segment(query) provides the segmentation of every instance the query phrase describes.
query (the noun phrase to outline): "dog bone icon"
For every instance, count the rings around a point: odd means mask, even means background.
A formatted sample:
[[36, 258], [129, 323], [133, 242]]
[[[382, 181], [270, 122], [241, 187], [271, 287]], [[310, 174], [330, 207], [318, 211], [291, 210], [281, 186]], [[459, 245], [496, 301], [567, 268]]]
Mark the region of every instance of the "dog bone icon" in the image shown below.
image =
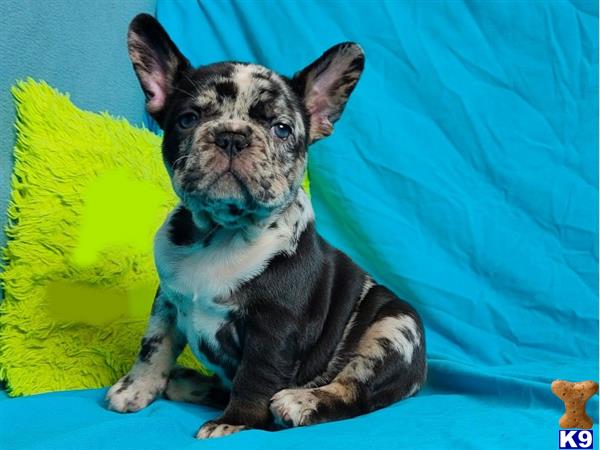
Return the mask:
[[551, 391], [565, 403], [565, 413], [559, 420], [559, 426], [562, 428], [569, 428], [590, 429], [593, 425], [593, 420], [587, 415], [585, 407], [587, 402], [592, 396], [598, 392], [598, 385], [595, 381], [572, 382], [561, 380], [554, 380], [551, 385]]

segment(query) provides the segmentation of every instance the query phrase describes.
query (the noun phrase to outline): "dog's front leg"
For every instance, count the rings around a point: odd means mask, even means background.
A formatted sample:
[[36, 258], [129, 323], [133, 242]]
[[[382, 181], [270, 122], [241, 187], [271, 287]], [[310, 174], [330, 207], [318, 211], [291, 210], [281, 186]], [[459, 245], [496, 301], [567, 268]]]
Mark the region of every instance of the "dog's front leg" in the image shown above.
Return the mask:
[[176, 328], [176, 313], [174, 305], [167, 300], [159, 288], [155, 298], [147, 330], [141, 342], [141, 348], [137, 359], [129, 373], [120, 379], [108, 392], [106, 398], [109, 409], [121, 412], [132, 412], [140, 410], [152, 402], [159, 394], [163, 393], [166, 387], [170, 371], [173, 367], [177, 358], [185, 345], [185, 338]]
[[269, 407], [271, 397], [283, 387], [288, 385], [294, 371], [295, 337], [292, 331], [281, 331], [287, 328], [283, 323], [283, 316], [279, 314], [280, 320], [278, 329], [267, 328], [266, 324], [273, 324], [272, 320], [268, 322], [262, 322], [266, 327], [251, 325], [246, 328], [242, 359], [232, 383], [230, 400], [222, 416], [207, 422], [197, 431], [196, 438], [203, 439], [224, 436], [243, 430], [253, 428], [267, 429], [273, 420]]

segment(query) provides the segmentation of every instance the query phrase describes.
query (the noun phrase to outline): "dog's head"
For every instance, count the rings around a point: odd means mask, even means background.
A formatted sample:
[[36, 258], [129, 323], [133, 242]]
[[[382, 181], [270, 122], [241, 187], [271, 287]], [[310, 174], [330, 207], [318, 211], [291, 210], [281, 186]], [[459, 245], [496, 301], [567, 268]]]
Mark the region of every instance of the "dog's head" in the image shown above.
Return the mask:
[[314, 62], [289, 79], [260, 65], [232, 62], [222, 62], [194, 69], [177, 48], [159, 23], [150, 15], [139, 15], [131, 23], [128, 36], [129, 55], [147, 100], [147, 109], [164, 131], [163, 157], [175, 191], [189, 209], [207, 214], [213, 221], [224, 227], [234, 228], [257, 222], [288, 204], [294, 198], [303, 178], [308, 145], [332, 133], [332, 124], [339, 118], [364, 66], [364, 54], [358, 44], [342, 43], [331, 48]]

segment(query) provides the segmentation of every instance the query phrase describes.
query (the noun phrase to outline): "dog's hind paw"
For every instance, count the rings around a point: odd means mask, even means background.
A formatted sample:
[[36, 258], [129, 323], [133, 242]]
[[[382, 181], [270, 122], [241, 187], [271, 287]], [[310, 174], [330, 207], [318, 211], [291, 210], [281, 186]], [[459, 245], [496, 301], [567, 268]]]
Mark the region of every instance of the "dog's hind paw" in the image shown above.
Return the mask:
[[311, 417], [315, 411], [318, 405], [318, 397], [313, 393], [314, 389], [297, 388], [299, 389], [285, 389], [275, 394], [271, 400], [270, 409], [274, 417], [276, 423], [283, 425], [299, 426], [311, 424]]

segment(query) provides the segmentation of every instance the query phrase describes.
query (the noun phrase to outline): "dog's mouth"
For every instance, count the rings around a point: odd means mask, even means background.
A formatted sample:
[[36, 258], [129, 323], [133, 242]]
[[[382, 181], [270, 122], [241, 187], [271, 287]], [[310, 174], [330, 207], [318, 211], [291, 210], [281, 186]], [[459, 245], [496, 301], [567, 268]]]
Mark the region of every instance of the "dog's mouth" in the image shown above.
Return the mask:
[[216, 224], [226, 228], [239, 228], [254, 224], [268, 216], [272, 209], [264, 205], [253, 196], [242, 176], [230, 167], [214, 177], [204, 188], [185, 189], [181, 198], [189, 209], [206, 212]]
[[216, 199], [223, 198], [223, 199], [234, 198], [243, 205], [251, 203], [252, 199], [252, 196], [246, 184], [238, 173], [234, 169], [230, 167], [217, 176], [218, 177], [207, 186], [206, 190], [209, 196]]

